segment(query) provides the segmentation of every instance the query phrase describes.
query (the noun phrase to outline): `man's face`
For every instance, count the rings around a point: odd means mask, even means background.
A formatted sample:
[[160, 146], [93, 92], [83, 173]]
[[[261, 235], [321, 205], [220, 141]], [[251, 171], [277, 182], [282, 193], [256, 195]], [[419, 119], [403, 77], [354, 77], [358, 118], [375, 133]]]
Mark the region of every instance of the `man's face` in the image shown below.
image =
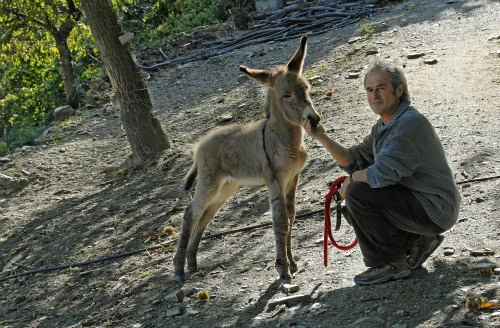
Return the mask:
[[368, 102], [372, 110], [381, 117], [384, 123], [388, 122], [396, 110], [399, 105], [404, 86], [400, 84], [395, 90], [392, 85], [389, 74], [384, 71], [371, 71], [366, 77], [365, 86]]

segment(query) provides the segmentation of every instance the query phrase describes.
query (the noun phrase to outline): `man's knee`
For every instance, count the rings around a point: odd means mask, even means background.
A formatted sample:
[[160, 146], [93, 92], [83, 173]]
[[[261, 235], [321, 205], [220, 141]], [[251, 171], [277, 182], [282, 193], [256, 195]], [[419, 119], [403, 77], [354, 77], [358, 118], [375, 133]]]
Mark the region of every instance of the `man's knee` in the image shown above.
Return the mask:
[[346, 202], [355, 201], [364, 199], [368, 199], [369, 195], [372, 191], [368, 183], [359, 181], [353, 181], [348, 185], [346, 189], [345, 196]]

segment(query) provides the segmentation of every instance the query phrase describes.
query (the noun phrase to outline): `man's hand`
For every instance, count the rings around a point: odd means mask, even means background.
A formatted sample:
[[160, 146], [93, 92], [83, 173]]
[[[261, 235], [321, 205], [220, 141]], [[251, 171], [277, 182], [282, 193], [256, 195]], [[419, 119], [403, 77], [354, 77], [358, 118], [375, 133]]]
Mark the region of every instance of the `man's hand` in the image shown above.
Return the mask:
[[[352, 180], [353, 181], [359, 181], [367, 183], [368, 182], [367, 173], [367, 169], [362, 170], [356, 171], [351, 174]], [[345, 193], [348, 186], [351, 182], [352, 181], [348, 178], [349, 179], [345, 179], [340, 188], [339, 191], [340, 196], [344, 199], [345, 197]]]
[[338, 191], [342, 199], [345, 199], [345, 194], [347, 187], [350, 183], [350, 181], [348, 177], [347, 179], [345, 179], [341, 185], [341, 187]]
[[312, 127], [310, 122], [308, 119], [304, 118], [301, 120], [301, 124], [309, 136], [313, 137], [314, 139], [318, 139], [320, 136], [325, 134], [325, 131], [321, 123], [318, 123], [317, 127], [315, 128]]

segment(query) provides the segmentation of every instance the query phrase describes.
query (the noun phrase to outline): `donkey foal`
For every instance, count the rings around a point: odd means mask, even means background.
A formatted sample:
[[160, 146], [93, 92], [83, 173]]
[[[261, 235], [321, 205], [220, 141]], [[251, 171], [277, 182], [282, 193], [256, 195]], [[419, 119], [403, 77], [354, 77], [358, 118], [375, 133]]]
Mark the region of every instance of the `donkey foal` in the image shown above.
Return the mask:
[[255, 186], [267, 185], [272, 213], [272, 218], [276, 244], [276, 268], [283, 283], [289, 283], [292, 278], [291, 273], [297, 271], [297, 266], [292, 256], [291, 245], [291, 230], [295, 215], [295, 196], [299, 173], [303, 167], [307, 158], [303, 137], [303, 131], [300, 124], [302, 118], [308, 118], [313, 126], [317, 125], [320, 118], [313, 105], [308, 92], [310, 87], [302, 72], [306, 51], [307, 38], [303, 37], [298, 48], [287, 65], [279, 66], [273, 70], [251, 69], [241, 65], [239, 69], [255, 80], [268, 87], [267, 112], [267, 119], [243, 125], [230, 125], [211, 131], [199, 141], [195, 149], [194, 162], [185, 180], [185, 190], [189, 190], [197, 175], [198, 179], [193, 200], [188, 206], [184, 215], [182, 229], [174, 258], [176, 280], [180, 282], [185, 278], [184, 266], [187, 260], [189, 274], [197, 271], [196, 255], [202, 235], [207, 225], [227, 199], [235, 193], [240, 185]]

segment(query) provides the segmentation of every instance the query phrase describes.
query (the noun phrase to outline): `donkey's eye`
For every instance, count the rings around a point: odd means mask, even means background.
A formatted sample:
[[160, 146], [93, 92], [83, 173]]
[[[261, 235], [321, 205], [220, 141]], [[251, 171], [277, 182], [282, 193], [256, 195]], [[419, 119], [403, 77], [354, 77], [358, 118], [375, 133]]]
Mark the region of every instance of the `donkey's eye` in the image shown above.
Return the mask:
[[290, 94], [286, 94], [282, 96], [284, 97], [282, 98], [287, 99], [292, 97], [292, 95]]

